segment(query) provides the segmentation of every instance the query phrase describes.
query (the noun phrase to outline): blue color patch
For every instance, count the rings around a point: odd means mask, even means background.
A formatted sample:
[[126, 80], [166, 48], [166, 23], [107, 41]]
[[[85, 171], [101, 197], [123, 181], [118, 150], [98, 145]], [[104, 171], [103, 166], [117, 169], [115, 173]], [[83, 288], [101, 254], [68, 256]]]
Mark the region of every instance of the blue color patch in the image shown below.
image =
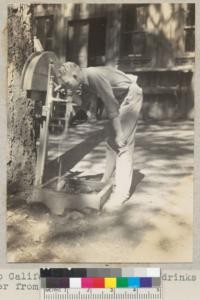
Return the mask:
[[128, 287], [131, 287], [136, 288], [140, 287], [140, 278], [138, 277], [128, 277]]

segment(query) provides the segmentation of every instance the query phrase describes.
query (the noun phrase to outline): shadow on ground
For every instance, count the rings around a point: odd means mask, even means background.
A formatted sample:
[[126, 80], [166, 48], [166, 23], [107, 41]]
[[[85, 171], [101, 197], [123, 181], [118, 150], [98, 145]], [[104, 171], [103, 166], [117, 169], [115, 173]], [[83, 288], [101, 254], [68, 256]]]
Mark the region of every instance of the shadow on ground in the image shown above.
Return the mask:
[[[20, 194], [10, 195], [8, 202], [8, 213], [7, 217], [8, 233], [8, 262], [17, 262], [109, 262], [158, 262], [189, 261], [192, 256], [192, 196], [193, 150], [193, 122], [162, 123], [155, 124], [139, 124], [136, 140], [134, 178], [132, 188], [133, 195], [118, 212], [110, 214], [92, 210], [88, 208], [82, 211], [65, 211], [64, 215], [59, 217], [51, 214], [43, 204], [26, 205], [25, 200], [29, 191]], [[80, 162], [74, 164], [72, 171], [81, 176], [94, 176], [102, 173], [105, 165], [105, 142], [100, 142], [93, 150], [86, 154]]]

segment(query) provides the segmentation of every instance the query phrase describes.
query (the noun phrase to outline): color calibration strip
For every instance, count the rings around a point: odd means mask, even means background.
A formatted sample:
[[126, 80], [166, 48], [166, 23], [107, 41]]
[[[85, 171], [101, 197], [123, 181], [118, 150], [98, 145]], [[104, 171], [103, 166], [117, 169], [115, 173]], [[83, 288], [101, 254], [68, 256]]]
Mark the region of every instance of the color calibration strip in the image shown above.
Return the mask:
[[150, 268], [144, 269], [140, 268], [136, 269], [132, 269], [128, 268], [124, 269], [110, 269], [106, 268], [106, 269], [48, 269], [41, 269], [40, 276], [41, 274], [41, 288], [49, 289], [54, 288], [102, 288], [153, 288], [157, 288], [161, 286], [160, 269], [158, 268]]

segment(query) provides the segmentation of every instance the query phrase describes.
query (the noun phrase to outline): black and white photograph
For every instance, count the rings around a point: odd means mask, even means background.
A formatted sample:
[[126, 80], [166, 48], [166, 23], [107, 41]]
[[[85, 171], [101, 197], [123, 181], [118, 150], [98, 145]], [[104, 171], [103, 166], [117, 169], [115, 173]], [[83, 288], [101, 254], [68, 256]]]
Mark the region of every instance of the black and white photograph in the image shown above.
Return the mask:
[[170, 3], [162, 1], [158, 3], [121, 2], [115, 3], [34, 3], [26, 4], [18, 3], [8, 5], [7, 32], [8, 55], [7, 68], [8, 83], [7, 102], [7, 262], [15, 263], [156, 263], [191, 262], [193, 257], [193, 201], [194, 131], [195, 23], [195, 3]]

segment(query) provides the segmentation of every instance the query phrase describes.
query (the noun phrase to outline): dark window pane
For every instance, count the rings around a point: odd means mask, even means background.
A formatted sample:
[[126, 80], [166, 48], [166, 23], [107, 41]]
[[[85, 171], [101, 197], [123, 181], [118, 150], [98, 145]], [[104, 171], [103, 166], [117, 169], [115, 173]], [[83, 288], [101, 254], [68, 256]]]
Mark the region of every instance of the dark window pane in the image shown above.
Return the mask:
[[122, 9], [123, 14], [122, 21], [123, 22], [122, 27], [122, 33], [121, 40], [122, 38], [121, 47], [121, 51], [122, 55], [130, 55], [128, 54], [137, 55], [145, 55], [146, 47], [146, 38], [145, 34], [147, 15], [148, 5], [146, 4], [125, 4], [127, 5], [123, 5], [123, 11]]
[[132, 31], [136, 29], [137, 25], [136, 9], [135, 5], [129, 4], [125, 5], [123, 5], [123, 31]]
[[137, 33], [133, 33], [132, 38], [132, 42], [133, 54], [138, 55], [143, 55], [145, 54], [146, 44], [146, 40], [145, 33], [143, 32], [135, 32]]
[[89, 43], [88, 47], [89, 55], [94, 56], [98, 56], [105, 55], [106, 37], [106, 18], [97, 18], [95, 19], [91, 19], [89, 22]]
[[53, 16], [44, 16], [40, 17], [36, 17], [36, 35], [37, 37], [40, 41], [42, 45], [45, 50], [52, 50], [52, 40], [48, 39], [53, 37], [53, 33], [54, 23]]
[[143, 32], [132, 32], [128, 33], [124, 33], [122, 37], [122, 54], [125, 55], [133, 54], [134, 55], [145, 55], [146, 47], [146, 40], [145, 33]]
[[138, 29], [143, 30], [147, 29], [146, 28], [147, 12], [148, 12], [147, 8], [148, 9], [147, 5], [142, 6], [142, 5], [136, 7], [136, 15], [137, 27], [137, 31]]
[[53, 33], [53, 17], [49, 17], [45, 19], [44, 22], [44, 28], [46, 36], [47, 37], [52, 37]]
[[186, 21], [186, 25], [189, 26], [194, 26], [195, 24], [195, 4], [188, 4], [187, 7]]
[[132, 54], [132, 33], [124, 33], [122, 36], [122, 41], [121, 45], [122, 49], [122, 54], [125, 55]]
[[52, 50], [53, 46], [52, 43], [52, 39], [47, 39], [45, 43], [45, 50], [50, 50], [48, 51]]
[[187, 29], [185, 35], [185, 51], [188, 52], [193, 52], [195, 49], [195, 34], [194, 29]]

